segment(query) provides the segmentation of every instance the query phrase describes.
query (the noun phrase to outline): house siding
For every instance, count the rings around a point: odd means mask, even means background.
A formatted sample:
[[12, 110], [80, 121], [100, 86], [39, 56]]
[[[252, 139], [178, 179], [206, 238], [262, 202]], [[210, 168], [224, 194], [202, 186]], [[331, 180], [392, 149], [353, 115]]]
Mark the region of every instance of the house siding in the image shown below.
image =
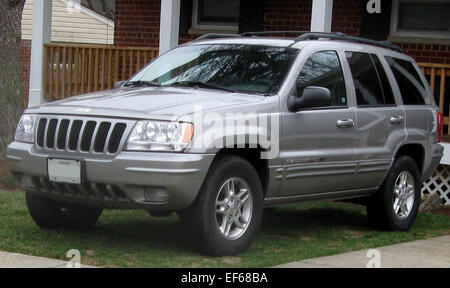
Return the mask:
[[[83, 12], [79, 13], [69, 13], [65, 2], [57, 0], [53, 1], [52, 10], [52, 30], [51, 41], [56, 42], [85, 43], [90, 44], [108, 44], [112, 45], [114, 42], [114, 22], [101, 16], [96, 16], [94, 17]], [[32, 28], [33, 6], [34, 0], [27, 0], [24, 7], [22, 19], [22, 39], [27, 40], [32, 40]], [[96, 15], [93, 11], [92, 14]]]
[[[115, 45], [124, 46], [144, 46], [159, 47], [160, 0], [116, 0], [115, 37]], [[297, 30], [310, 30], [312, 0], [265, 0], [264, 29], [272, 31]], [[334, 0], [333, 5], [332, 31], [341, 32], [353, 36], [360, 36], [362, 0]], [[449, 45], [441, 45], [406, 43], [394, 43], [401, 47], [405, 53], [415, 58], [418, 62], [441, 63], [450, 63]], [[185, 36], [180, 36], [180, 44], [196, 38], [200, 35], [187, 35]]]
[[[114, 22], [101, 16], [94, 16], [83, 13], [68, 13], [65, 1], [54, 0], [52, 4], [52, 33], [51, 38], [52, 42], [57, 42], [80, 43], [101, 45], [105, 44], [114, 45]], [[28, 103], [30, 72], [32, 28], [33, 8], [34, 0], [27, 0], [24, 7], [21, 24], [22, 32], [22, 40], [20, 52], [20, 70], [22, 86], [22, 93], [25, 105]]]

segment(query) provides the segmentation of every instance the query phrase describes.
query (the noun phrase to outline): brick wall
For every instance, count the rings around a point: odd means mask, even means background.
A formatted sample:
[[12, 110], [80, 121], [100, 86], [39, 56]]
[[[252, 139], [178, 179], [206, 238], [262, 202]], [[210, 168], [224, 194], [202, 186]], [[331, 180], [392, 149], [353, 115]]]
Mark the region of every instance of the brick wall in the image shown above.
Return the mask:
[[301, 31], [309, 29], [311, 18], [311, 14], [312, 0], [306, 0], [300, 1], [292, 0], [266, 0], [265, 4], [264, 23], [264, 29], [270, 31], [288, 31], [297, 30]]
[[[144, 46], [159, 47], [160, 0], [116, 0], [115, 33], [115, 45], [124, 46]], [[310, 30], [312, 0], [266, 0], [264, 26], [265, 30], [279, 31], [284, 30]], [[334, 5], [332, 29], [338, 31], [351, 35], [359, 35], [360, 11], [360, 0], [335, 0]], [[194, 39], [200, 35], [188, 35], [180, 37], [180, 44]]]
[[[115, 44], [122, 46], [145, 46], [158, 47], [159, 43], [160, 0], [116, 0]], [[279, 31], [286, 30], [310, 30], [312, 0], [266, 0], [265, 4], [264, 27], [265, 30]], [[335, 0], [333, 6], [332, 31], [338, 32], [342, 32], [348, 35], [358, 36], [360, 34], [361, 4], [361, 0]], [[395, 43], [402, 48], [404, 52], [413, 57], [419, 62], [442, 63], [450, 63], [450, 56], [449, 45], [433, 45], [406, 43]], [[189, 35], [180, 37], [180, 44], [194, 39], [200, 35]]]
[[[266, 0], [264, 28], [271, 31], [287, 31], [291, 30], [306, 31], [310, 29], [311, 20], [312, 0]], [[360, 0], [335, 0], [333, 6], [332, 31], [336, 31], [355, 36], [359, 35], [360, 25]]]
[[[115, 45], [120, 46], [159, 47], [160, 15], [160, 0], [116, 0], [115, 13]], [[180, 44], [190, 41], [198, 37], [200, 35], [188, 35], [180, 37]]]
[[115, 9], [115, 45], [122, 46], [143, 46], [158, 47], [159, 43], [160, 4], [160, 0], [116, 0]]
[[[158, 47], [159, 42], [160, 0], [116, 0], [115, 44], [123, 46], [147, 46]], [[266, 0], [265, 5], [264, 28], [266, 30], [278, 31], [283, 30], [310, 30], [312, 0]], [[334, 0], [333, 9], [332, 31], [337, 31], [342, 32], [348, 35], [358, 36], [360, 32], [361, 8], [361, 0]], [[408, 54], [415, 58], [419, 62], [444, 63], [450, 63], [449, 45], [433, 45], [406, 43], [396, 43]], [[184, 43], [195, 38], [199, 35], [180, 36], [180, 43]]]
[[402, 48], [403, 52], [409, 55], [414, 58], [418, 62], [433, 63], [450, 64], [450, 45], [438, 45], [426, 44], [404, 43], [394, 43]]
[[26, 108], [28, 101], [29, 90], [30, 68], [31, 45], [31, 40], [22, 40], [21, 44], [20, 55], [20, 73], [22, 85], [22, 95], [24, 99], [24, 104]]
[[334, 0], [333, 2], [332, 31], [341, 32], [353, 36], [359, 36], [360, 32], [361, 10], [361, 0]]

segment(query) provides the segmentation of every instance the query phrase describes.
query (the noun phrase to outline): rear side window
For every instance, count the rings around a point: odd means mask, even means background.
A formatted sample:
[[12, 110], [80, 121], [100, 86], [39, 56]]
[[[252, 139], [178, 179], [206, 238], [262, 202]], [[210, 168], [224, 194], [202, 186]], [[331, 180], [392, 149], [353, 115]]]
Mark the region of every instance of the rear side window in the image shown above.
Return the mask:
[[389, 82], [385, 73], [376, 55], [370, 55], [366, 53], [352, 52], [346, 52], [346, 56], [352, 73], [357, 99], [358, 106], [376, 106], [395, 105], [395, 102]]
[[377, 55], [371, 54], [371, 57], [375, 65], [378, 75], [380, 81], [382, 85], [383, 92], [385, 101], [385, 104], [390, 105], [396, 105], [395, 100], [391, 85], [389, 81], [386, 73]]
[[403, 101], [405, 105], [425, 105], [425, 87], [420, 77], [415, 68], [411, 62], [395, 58], [389, 57], [385, 57], [390, 66], [391, 69], [398, 84]]

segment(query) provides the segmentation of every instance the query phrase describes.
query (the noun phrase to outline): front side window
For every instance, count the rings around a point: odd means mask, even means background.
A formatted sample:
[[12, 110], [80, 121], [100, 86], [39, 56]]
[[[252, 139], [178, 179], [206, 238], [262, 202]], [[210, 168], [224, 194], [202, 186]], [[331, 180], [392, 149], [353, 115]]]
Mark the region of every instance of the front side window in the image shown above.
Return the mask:
[[[366, 53], [354, 52], [346, 52], [346, 56], [352, 73], [358, 106], [380, 106], [395, 104], [391, 89], [385, 84], [386, 89], [383, 89], [382, 82], [386, 82], [387, 78], [385, 74], [380, 74], [377, 70], [373, 59], [378, 60], [375, 55], [370, 55]], [[380, 72], [384, 73], [384, 70], [382, 70], [381, 63], [379, 63]], [[385, 94], [383, 90], [387, 90]], [[384, 81], [381, 80], [383, 76]]]
[[306, 62], [296, 82], [296, 95], [302, 95], [303, 89], [309, 86], [315, 86], [327, 88], [331, 91], [331, 102], [330, 106], [336, 107], [343, 106], [347, 106], [347, 100], [345, 83], [341, 65], [337, 53], [334, 51], [321, 51], [313, 54]]
[[405, 105], [421, 105], [425, 104], [425, 87], [417, 71], [411, 62], [404, 60], [396, 58], [390, 57], [385, 57], [390, 66], [399, 87], [402, 98]]
[[146, 67], [128, 82], [132, 83], [145, 83], [160, 86], [197, 86], [203, 88], [220, 89], [232, 92], [242, 92], [268, 95], [277, 93], [280, 88], [296, 57], [299, 50], [291, 48], [243, 45], [195, 45], [178, 47], [159, 58]]

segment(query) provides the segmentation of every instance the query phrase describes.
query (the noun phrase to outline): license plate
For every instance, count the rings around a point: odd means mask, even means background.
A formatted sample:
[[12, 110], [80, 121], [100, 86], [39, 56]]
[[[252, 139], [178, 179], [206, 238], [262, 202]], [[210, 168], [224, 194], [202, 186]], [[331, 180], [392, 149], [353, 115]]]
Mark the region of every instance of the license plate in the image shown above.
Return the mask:
[[65, 183], [76, 184], [81, 184], [81, 161], [74, 160], [56, 159], [48, 159], [48, 170], [49, 180], [53, 182]]

